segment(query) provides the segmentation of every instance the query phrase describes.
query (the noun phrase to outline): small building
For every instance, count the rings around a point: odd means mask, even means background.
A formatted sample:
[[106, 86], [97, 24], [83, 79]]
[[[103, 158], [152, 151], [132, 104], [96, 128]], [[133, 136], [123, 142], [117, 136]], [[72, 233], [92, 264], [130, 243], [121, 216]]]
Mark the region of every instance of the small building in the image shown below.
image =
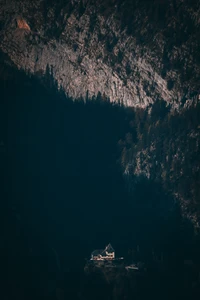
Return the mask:
[[112, 244], [108, 244], [105, 248], [106, 249], [96, 250], [91, 253], [91, 258], [90, 260], [98, 261], [113, 260], [115, 259], [115, 251], [111, 245]]
[[130, 265], [125, 267], [125, 268], [127, 271], [130, 270], [139, 270], [139, 268], [136, 264], [132, 264]]

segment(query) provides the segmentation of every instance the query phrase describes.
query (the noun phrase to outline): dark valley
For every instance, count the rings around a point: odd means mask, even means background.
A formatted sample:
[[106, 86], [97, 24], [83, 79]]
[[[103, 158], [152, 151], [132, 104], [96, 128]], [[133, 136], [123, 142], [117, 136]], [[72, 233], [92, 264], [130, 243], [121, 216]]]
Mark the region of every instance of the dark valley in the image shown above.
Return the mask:
[[[174, 196], [177, 189], [186, 200], [188, 196], [184, 180], [173, 190], [171, 181], [167, 179], [170, 174], [170, 164], [166, 172], [166, 179], [160, 175], [160, 165], [152, 172], [150, 177], [135, 172], [134, 150], [140, 151], [152, 141], [158, 143], [162, 133], [170, 128], [170, 133], [164, 135], [163, 143], [174, 137], [174, 131], [195, 130], [199, 123], [199, 118], [193, 118], [190, 125], [182, 125], [181, 121], [190, 118], [190, 111], [194, 116], [199, 110], [198, 106], [175, 116], [163, 103], [155, 103], [150, 114], [145, 111], [138, 111], [111, 103], [99, 95], [99, 99], [88, 99], [85, 103], [82, 98], [73, 101], [65, 96], [62, 91], [58, 91], [50, 74], [46, 76], [46, 81], [41, 84], [39, 80], [9, 67], [2, 69], [1, 88], [3, 99], [1, 103], [1, 147], [2, 177], [4, 181], [2, 188], [1, 217], [3, 221], [1, 254], [2, 266], [3, 293], [9, 300], [14, 296], [31, 299], [49, 297], [53, 299], [90, 299], [94, 298], [99, 299], [123, 299], [122, 296], [144, 298], [150, 293], [155, 297], [160, 297], [164, 289], [169, 285], [168, 291], [165, 295], [166, 299], [194, 295], [199, 291], [199, 280], [200, 264], [198, 252], [200, 247], [198, 229], [192, 218], [184, 216], [180, 203]], [[85, 275], [84, 267], [92, 249], [101, 247], [111, 240], [115, 247], [116, 251], [128, 261], [135, 259], [147, 264], [147, 272], [141, 278], [123, 271], [112, 270], [106, 275], [100, 272]], [[192, 215], [198, 216], [198, 198], [194, 198], [194, 202], [184, 203]], [[181, 154], [194, 160], [194, 167], [198, 164], [198, 150], [196, 155], [187, 148], [181, 148]], [[190, 179], [195, 186], [194, 192], [198, 195], [198, 176], [194, 173]], [[145, 137], [145, 126], [149, 126], [151, 121], [152, 133]], [[161, 165], [160, 150], [157, 146], [156, 158]], [[129, 173], [123, 171], [126, 163], [131, 163]], [[180, 175], [178, 170], [173, 172], [174, 180]], [[173, 149], [167, 148], [164, 152], [170, 156]], [[178, 118], [178, 125], [170, 126], [174, 119]], [[160, 120], [163, 113], [161, 123], [154, 126], [154, 120]], [[133, 161], [126, 156], [131, 153]], [[97, 291], [102, 284], [101, 294]], [[157, 135], [155, 130], [160, 130], [161, 134]], [[193, 264], [187, 268], [187, 261]], [[187, 276], [193, 276], [187, 283]], [[115, 277], [119, 285], [115, 286]], [[127, 291], [126, 284], [131, 286]], [[187, 285], [182, 287], [186, 279]]]

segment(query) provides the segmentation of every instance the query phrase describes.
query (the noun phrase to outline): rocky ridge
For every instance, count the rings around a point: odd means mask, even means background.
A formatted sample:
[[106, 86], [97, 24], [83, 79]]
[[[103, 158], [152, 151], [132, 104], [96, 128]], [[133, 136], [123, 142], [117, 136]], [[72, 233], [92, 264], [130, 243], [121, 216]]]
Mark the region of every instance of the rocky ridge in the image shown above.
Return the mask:
[[68, 95], [74, 98], [96, 96], [99, 92], [114, 101], [119, 101], [128, 106], [146, 107], [157, 99], [162, 99], [170, 103], [175, 107], [179, 107], [180, 103], [190, 99], [199, 94], [199, 79], [200, 72], [198, 51], [199, 47], [200, 2], [196, 0], [191, 4], [188, 0], [153, 1], [149, 2], [141, 1], [131, 2], [127, 0], [102, 2], [87, 0], [48, 2], [44, 0], [28, 1], [23, 0], [17, 1], [9, 1], [1, 0], [0, 25], [0, 34], [1, 38], [0, 49], [7, 54], [17, 67], [43, 77], [48, 67], [58, 84]]

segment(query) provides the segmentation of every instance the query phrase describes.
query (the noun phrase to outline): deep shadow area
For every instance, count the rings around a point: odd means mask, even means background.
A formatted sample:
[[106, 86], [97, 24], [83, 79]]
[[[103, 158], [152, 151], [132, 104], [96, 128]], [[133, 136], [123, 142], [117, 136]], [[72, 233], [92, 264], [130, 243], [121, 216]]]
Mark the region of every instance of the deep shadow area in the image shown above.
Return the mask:
[[[95, 99], [87, 99], [86, 103], [80, 99], [74, 102], [65, 96], [55, 88], [48, 88], [51, 83], [51, 75], [43, 86], [37, 79], [5, 67], [2, 73], [0, 85], [1, 95], [1, 174], [2, 184], [1, 219], [3, 223], [1, 229], [1, 273], [3, 285], [2, 294], [8, 299], [18, 298], [23, 299], [110, 299], [119, 299], [126, 292], [126, 299], [130, 299], [135, 294], [135, 299], [145, 299], [149, 292], [156, 299], [160, 299], [155, 282], [159, 277], [153, 268], [155, 257], [164, 257], [165, 265], [172, 266], [176, 275], [170, 282], [169, 269], [163, 288], [170, 286], [168, 296], [178, 300], [186, 292], [190, 292], [193, 281], [186, 291], [179, 292], [184, 281], [179, 277], [184, 258], [191, 257], [191, 246], [193, 242], [193, 229], [188, 225], [184, 225], [175, 202], [158, 183], [142, 179], [135, 183], [134, 193], [129, 194], [118, 161], [121, 154], [118, 143], [129, 131], [130, 122], [135, 112], [111, 103], [100, 95]], [[91, 281], [85, 278], [83, 268], [85, 263], [84, 258], [88, 257], [93, 249], [104, 247], [109, 241], [113, 244], [118, 255], [130, 256], [129, 260], [133, 259], [131, 250], [139, 246], [137, 258], [149, 265], [150, 275], [138, 283], [131, 279], [119, 279], [117, 283], [122, 284], [120, 292], [115, 285], [109, 285], [101, 275], [92, 276]], [[148, 293], [144, 293], [143, 286], [148, 286]], [[131, 138], [136, 139], [134, 132]], [[8, 76], [12, 70], [12, 77]], [[99, 291], [99, 284], [103, 286]]]

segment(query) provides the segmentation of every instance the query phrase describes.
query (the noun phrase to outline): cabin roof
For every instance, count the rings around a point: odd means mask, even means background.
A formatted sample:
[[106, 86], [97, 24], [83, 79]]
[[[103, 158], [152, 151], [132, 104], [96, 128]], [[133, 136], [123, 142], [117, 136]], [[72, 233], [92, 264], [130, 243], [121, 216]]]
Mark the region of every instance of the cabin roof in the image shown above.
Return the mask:
[[92, 253], [93, 256], [97, 256], [101, 254], [103, 254], [101, 253], [105, 250], [101, 249], [96, 249], [98, 250], [94, 250]]
[[105, 251], [108, 251], [106, 252], [110, 253], [114, 252], [114, 249], [110, 243], [106, 246]]

